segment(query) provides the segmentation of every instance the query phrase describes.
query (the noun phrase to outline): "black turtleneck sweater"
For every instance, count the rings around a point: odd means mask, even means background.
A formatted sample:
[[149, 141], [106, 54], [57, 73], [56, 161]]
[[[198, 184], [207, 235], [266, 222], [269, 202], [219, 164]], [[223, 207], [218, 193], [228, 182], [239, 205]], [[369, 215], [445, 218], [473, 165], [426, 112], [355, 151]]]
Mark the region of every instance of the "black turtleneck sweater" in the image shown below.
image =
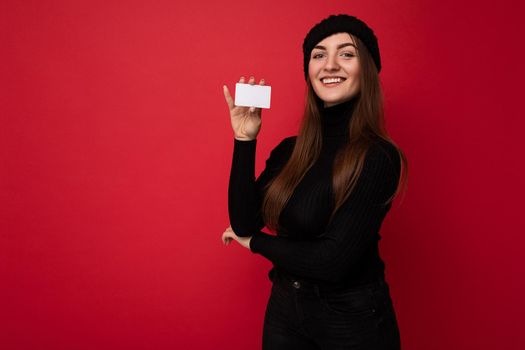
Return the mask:
[[279, 222], [283, 229], [274, 236], [260, 231], [265, 225], [261, 218], [261, 207], [264, 185], [278, 174], [290, 157], [297, 136], [285, 137], [271, 152], [264, 169], [256, 180], [255, 170], [256, 139], [248, 141], [235, 140], [228, 192], [228, 206], [230, 221], [233, 230], [238, 236], [251, 237], [250, 250], [263, 256], [271, 261], [275, 268], [293, 277], [305, 279], [331, 287], [354, 286], [368, 283], [378, 278], [384, 279], [384, 264], [379, 255], [378, 243], [381, 238], [379, 231], [384, 218], [392, 204], [382, 205], [395, 191], [400, 174], [400, 158], [394, 146], [382, 140], [377, 140], [367, 152], [363, 170], [352, 193], [339, 209], [331, 223], [327, 225], [329, 216], [335, 204], [331, 180], [333, 163], [336, 152], [348, 139], [348, 124], [355, 106], [355, 99], [321, 110], [323, 139], [320, 157], [304, 176], [280, 215]]

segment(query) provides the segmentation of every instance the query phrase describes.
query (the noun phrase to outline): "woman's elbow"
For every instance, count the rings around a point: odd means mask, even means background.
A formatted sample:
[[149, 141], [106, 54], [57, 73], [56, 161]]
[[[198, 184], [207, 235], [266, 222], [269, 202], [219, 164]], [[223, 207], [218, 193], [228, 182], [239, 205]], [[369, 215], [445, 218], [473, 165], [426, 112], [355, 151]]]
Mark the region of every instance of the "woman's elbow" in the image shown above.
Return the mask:
[[257, 229], [255, 226], [244, 223], [230, 222], [231, 226], [235, 234], [240, 237], [248, 237], [252, 236]]

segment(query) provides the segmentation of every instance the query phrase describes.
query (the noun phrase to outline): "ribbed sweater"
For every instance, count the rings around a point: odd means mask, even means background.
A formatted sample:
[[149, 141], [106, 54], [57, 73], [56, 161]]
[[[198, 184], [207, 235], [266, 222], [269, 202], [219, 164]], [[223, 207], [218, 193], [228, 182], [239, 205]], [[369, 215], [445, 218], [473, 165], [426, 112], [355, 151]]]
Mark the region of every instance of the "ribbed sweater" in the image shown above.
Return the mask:
[[249, 250], [270, 260], [275, 268], [290, 276], [311, 281], [329, 287], [355, 286], [385, 278], [385, 265], [379, 254], [380, 227], [392, 203], [382, 204], [395, 192], [400, 174], [400, 158], [394, 146], [382, 139], [374, 142], [367, 152], [362, 172], [352, 193], [338, 210], [328, 225], [329, 216], [336, 203], [332, 187], [332, 167], [336, 153], [348, 140], [348, 124], [355, 108], [355, 99], [321, 110], [322, 148], [319, 158], [307, 172], [293, 193], [278, 219], [282, 229], [274, 235], [260, 231], [265, 225], [261, 217], [261, 206], [264, 186], [277, 175], [289, 159], [295, 144], [296, 136], [286, 137], [271, 151], [264, 169], [256, 179], [255, 175], [256, 139], [248, 141], [234, 140], [234, 146], [228, 192], [228, 207], [230, 222], [233, 230], [238, 236], [247, 237], [252, 236]]

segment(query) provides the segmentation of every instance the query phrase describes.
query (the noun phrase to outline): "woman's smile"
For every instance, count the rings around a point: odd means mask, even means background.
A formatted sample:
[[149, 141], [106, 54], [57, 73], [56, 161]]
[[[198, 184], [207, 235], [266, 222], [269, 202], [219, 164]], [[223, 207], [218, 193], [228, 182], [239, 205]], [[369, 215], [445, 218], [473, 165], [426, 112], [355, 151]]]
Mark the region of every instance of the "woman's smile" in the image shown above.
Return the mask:
[[331, 88], [338, 86], [343, 83], [346, 79], [347, 78], [338, 77], [334, 77], [336, 78], [322, 78], [321, 81], [324, 87]]

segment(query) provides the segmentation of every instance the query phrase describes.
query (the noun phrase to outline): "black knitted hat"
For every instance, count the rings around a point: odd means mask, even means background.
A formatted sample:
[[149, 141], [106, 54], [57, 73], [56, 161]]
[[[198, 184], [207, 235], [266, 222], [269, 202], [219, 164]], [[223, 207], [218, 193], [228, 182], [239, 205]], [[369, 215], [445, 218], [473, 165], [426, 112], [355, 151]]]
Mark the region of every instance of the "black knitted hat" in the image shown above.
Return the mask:
[[305, 80], [308, 74], [308, 66], [311, 52], [316, 44], [317, 44], [325, 38], [333, 34], [344, 32], [354, 35], [360, 39], [367, 48], [375, 63], [378, 73], [381, 69], [381, 65], [379, 49], [377, 39], [372, 29], [367, 26], [364, 22], [353, 16], [342, 14], [337, 15], [332, 15], [320, 22], [310, 29], [303, 42], [304, 68]]

